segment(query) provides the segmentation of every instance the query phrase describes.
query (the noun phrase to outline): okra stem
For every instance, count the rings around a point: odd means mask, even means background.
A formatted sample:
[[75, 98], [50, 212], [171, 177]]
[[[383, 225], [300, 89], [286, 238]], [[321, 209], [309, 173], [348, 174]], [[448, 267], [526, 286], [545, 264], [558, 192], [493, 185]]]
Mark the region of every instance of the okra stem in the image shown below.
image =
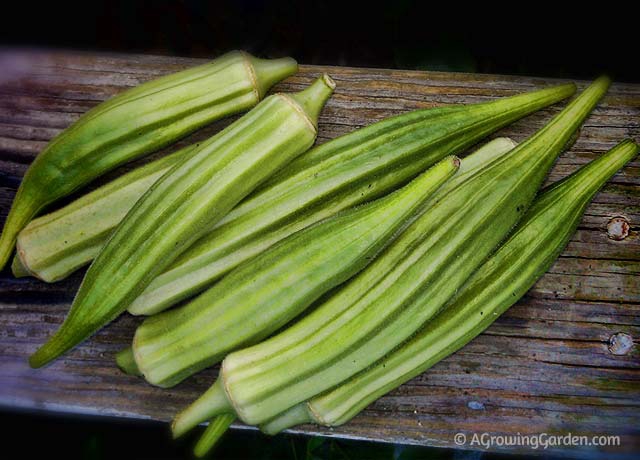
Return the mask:
[[219, 378], [200, 398], [207, 403], [205, 404], [192, 405], [180, 413], [180, 416], [175, 418], [171, 426], [174, 439], [178, 438], [192, 428], [196, 426], [200, 423], [216, 416], [234, 416], [232, 407], [227, 398], [222, 381]]
[[13, 259], [11, 266], [12, 274], [17, 278], [25, 277], [34, 275], [24, 266], [19, 256], [16, 254]]

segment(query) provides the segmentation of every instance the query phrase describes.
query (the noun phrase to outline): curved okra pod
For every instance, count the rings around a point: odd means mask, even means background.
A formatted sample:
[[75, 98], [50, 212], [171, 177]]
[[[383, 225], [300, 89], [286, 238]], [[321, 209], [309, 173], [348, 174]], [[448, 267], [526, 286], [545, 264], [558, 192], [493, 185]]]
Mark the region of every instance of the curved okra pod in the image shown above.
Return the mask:
[[278, 94], [268, 97], [240, 119], [206, 141], [191, 153], [186, 161], [173, 167], [140, 199], [118, 227], [89, 269], [82, 283], [68, 315], [61, 327], [48, 342], [31, 356], [30, 363], [33, 367], [40, 367], [79, 343], [123, 312], [134, 298], [174, 259], [259, 184], [280, 168], [312, 145], [317, 133], [317, 119], [322, 108], [334, 89], [335, 83], [325, 74], [305, 90], [291, 95]]
[[151, 81], [124, 92], [92, 109], [51, 141], [28, 169], [18, 190], [0, 237], [0, 270], [4, 267], [13, 250], [18, 233], [44, 207], [80, 188], [115, 167], [156, 150], [215, 120], [248, 109], [257, 103], [274, 83], [298, 71], [296, 62], [289, 58], [270, 60], [257, 59], [245, 53], [234, 51], [209, 63]]
[[307, 316], [279, 334], [257, 345], [232, 353], [224, 359], [218, 381], [197, 401], [175, 418], [173, 426], [174, 435], [179, 435], [202, 421], [221, 414], [234, 413], [246, 423], [262, 424], [290, 408], [336, 386], [370, 366], [407, 340], [435, 315], [494, 250], [526, 212], [556, 157], [608, 88], [610, 81], [602, 77], [596, 81], [539, 132], [465, 181], [428, 209], [368, 267]]
[[372, 402], [398, 386], [425, 371], [438, 362], [461, 348], [482, 332], [512, 305], [518, 301], [553, 264], [573, 235], [587, 206], [599, 189], [620, 169], [638, 154], [639, 146], [630, 140], [625, 140], [605, 154], [544, 191], [536, 200], [513, 233], [467, 282], [461, 291], [451, 300], [443, 311], [431, 321], [410, 341], [392, 352], [370, 368], [326, 393], [288, 410], [261, 427], [264, 432], [272, 434], [301, 423], [313, 422], [334, 427], [347, 422]]
[[99, 252], [108, 238], [127, 213], [154, 183], [175, 165], [186, 160], [197, 145], [191, 145], [134, 170], [79, 198], [61, 209], [34, 219], [19, 233], [16, 246], [17, 253], [11, 268], [16, 277], [32, 275], [46, 282], [53, 282], [64, 278], [74, 271], [90, 262]]
[[390, 118], [330, 141], [307, 152], [268, 181], [262, 188], [232, 211], [211, 231], [176, 259], [168, 269], [154, 280], [132, 304], [128, 311], [133, 314], [154, 314], [202, 291], [237, 265], [253, 257], [287, 236], [341, 210], [378, 197], [402, 185], [445, 156], [460, 153], [494, 131], [522, 117], [570, 96], [575, 90], [575, 85], [567, 84], [484, 103], [420, 110]]
[[186, 305], [148, 318], [136, 331], [133, 341], [133, 352], [137, 368], [151, 384], [165, 387], [173, 386], [189, 376], [220, 361], [229, 352], [260, 341], [295, 318], [324, 293], [349, 279], [367, 265], [424, 207], [428, 199], [458, 169], [459, 159], [448, 156], [402, 189], [370, 203], [351, 209], [320, 222], [290, 236], [231, 272], [218, 283]]

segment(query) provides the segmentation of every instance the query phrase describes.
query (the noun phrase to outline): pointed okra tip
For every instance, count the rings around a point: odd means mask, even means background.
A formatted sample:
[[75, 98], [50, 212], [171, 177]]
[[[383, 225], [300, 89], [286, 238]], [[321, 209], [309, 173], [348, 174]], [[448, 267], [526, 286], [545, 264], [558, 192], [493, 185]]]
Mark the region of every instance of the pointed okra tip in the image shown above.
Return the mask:
[[602, 75], [597, 78], [594, 81], [592, 85], [601, 86], [599, 87], [608, 88], [612, 83], [612, 78], [607, 75]]
[[608, 90], [612, 82], [611, 78], [606, 75], [602, 75], [597, 78], [590, 84], [585, 87], [582, 92], [579, 96], [582, 99], [587, 100], [590, 98], [594, 98], [598, 100], [603, 97]]
[[309, 119], [316, 129], [320, 112], [333, 92], [336, 86], [335, 81], [326, 73], [317, 79], [307, 88], [297, 93], [290, 94], [289, 97], [296, 102]]
[[44, 366], [56, 358], [61, 353], [55, 353], [49, 352], [50, 348], [45, 344], [33, 353], [28, 359], [29, 366], [33, 369], [38, 369]]
[[274, 59], [261, 59], [253, 56], [246, 52], [242, 52], [252, 71], [256, 88], [261, 100], [271, 87], [282, 80], [294, 74], [298, 71], [298, 65], [295, 59], [289, 57]]
[[34, 354], [35, 355], [31, 355], [28, 359], [28, 362], [29, 366], [33, 369], [38, 369], [43, 366], [48, 362], [43, 359], [38, 355]]
[[36, 350], [28, 359], [29, 366], [34, 369], [41, 368], [53, 360], [66, 351], [68, 347], [59, 345], [61, 344], [60, 336], [60, 328], [52, 337], [51, 335], [48, 341]]

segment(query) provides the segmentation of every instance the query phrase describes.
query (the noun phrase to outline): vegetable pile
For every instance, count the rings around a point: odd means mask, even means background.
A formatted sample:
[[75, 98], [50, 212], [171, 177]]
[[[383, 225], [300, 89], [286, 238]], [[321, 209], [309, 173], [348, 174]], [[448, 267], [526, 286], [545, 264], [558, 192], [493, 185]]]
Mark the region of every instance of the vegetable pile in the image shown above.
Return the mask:
[[[221, 361], [220, 375], [208, 391], [175, 417], [171, 428], [176, 437], [209, 420], [209, 425], [194, 450], [198, 457], [207, 454], [236, 418], [271, 435], [304, 422], [335, 426], [347, 422], [375, 400], [464, 346], [521, 298], [562, 252], [578, 225], [588, 203], [607, 180], [638, 154], [639, 145], [628, 139], [564, 179], [540, 191], [550, 169], [609, 88], [607, 77], [598, 78], [534, 135], [518, 144], [498, 137], [459, 160], [458, 156], [498, 129], [575, 94], [575, 85], [566, 84], [483, 103], [419, 110], [388, 118], [314, 147], [320, 113], [334, 91], [335, 82], [326, 74], [298, 93], [265, 96], [271, 86], [298, 70], [291, 58], [263, 60], [235, 50], [207, 64], [139, 85], [94, 108], [52, 141], [30, 166], [18, 191], [0, 239], [0, 268], [17, 249], [11, 266], [15, 276], [34, 276], [46, 282], [58, 281], [91, 262], [64, 324], [29, 360], [32, 367], [42, 367], [86, 339], [123, 312], [148, 316], [136, 330], [131, 346], [115, 357], [120, 369], [167, 388]], [[144, 165], [50, 213], [37, 216], [42, 209], [123, 163], [150, 153], [215, 120], [252, 109], [211, 138]]]

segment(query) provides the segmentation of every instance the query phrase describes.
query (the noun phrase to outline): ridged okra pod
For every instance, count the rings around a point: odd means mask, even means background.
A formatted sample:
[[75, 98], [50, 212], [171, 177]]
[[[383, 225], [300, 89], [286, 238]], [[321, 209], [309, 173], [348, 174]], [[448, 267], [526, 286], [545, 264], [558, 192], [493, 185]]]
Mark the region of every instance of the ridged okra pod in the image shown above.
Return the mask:
[[398, 191], [370, 203], [345, 211], [320, 222], [290, 236], [231, 272], [218, 283], [184, 306], [150, 317], [137, 329], [133, 341], [133, 350], [138, 369], [150, 383], [164, 387], [173, 386], [192, 374], [216, 363], [231, 351], [260, 341], [292, 320], [323, 294], [350, 278], [367, 265], [424, 206], [428, 198], [457, 170], [459, 161], [456, 157], [448, 157]]
[[67, 318], [53, 337], [30, 358], [30, 364], [35, 367], [45, 364], [85, 339], [126, 309], [134, 298], [176, 257], [258, 185], [285, 164], [309, 148], [316, 138], [318, 114], [333, 91], [334, 82], [325, 74], [305, 90], [291, 95], [278, 94], [268, 97], [248, 113], [214, 136], [200, 144], [185, 161], [175, 166], [158, 180], [143, 196], [120, 224], [89, 269], [80, 287]]
[[99, 252], [110, 235], [141, 196], [163, 175], [176, 164], [186, 159], [196, 145], [192, 145], [135, 169], [87, 194], [58, 210], [34, 219], [19, 233], [16, 246], [17, 251], [12, 268], [16, 277], [31, 275], [47, 282], [54, 282], [64, 278], [77, 269], [89, 263]]
[[369, 266], [310, 314], [279, 334], [261, 343], [228, 355], [223, 362], [219, 379], [201, 398], [176, 417], [173, 427], [175, 436], [216, 415], [235, 412], [245, 423], [258, 424], [266, 422], [291, 407], [330, 389], [370, 366], [408, 339], [438, 312], [507, 235], [527, 210], [557, 156], [608, 88], [609, 80], [601, 77], [541, 130], [512, 150], [469, 177], [426, 211]]
[[285, 412], [262, 427], [263, 431], [273, 434], [294, 425], [311, 422], [335, 427], [347, 422], [372, 402], [398, 386], [425, 371], [438, 362], [461, 348], [482, 332], [512, 305], [518, 301], [551, 266], [567, 244], [574, 233], [587, 206], [597, 192], [616, 172], [637, 155], [639, 147], [632, 140], [627, 140], [541, 193], [512, 234], [469, 280], [442, 312], [431, 321], [414, 337], [370, 368], [328, 392]]
[[17, 236], [21, 229], [47, 205], [67, 195], [117, 166], [156, 150], [217, 119], [249, 109], [259, 101], [273, 84], [297, 71], [297, 64], [293, 59], [261, 60], [242, 52], [235, 51], [224, 55], [209, 63], [156, 79], [126, 91], [92, 109], [51, 141], [37, 157], [27, 171], [19, 188], [0, 237], [0, 269], [5, 265], [13, 250]]
[[181, 255], [166, 271], [155, 279], [129, 309], [132, 314], [153, 314], [202, 291], [238, 264], [258, 254], [276, 242], [301, 229], [341, 210], [377, 197], [405, 183], [445, 156], [462, 152], [492, 132], [524, 116], [570, 96], [576, 90], [574, 85], [568, 84], [484, 103], [420, 110], [390, 118], [330, 141], [307, 152], [271, 179], [255, 194], [228, 214], [214, 229]]

